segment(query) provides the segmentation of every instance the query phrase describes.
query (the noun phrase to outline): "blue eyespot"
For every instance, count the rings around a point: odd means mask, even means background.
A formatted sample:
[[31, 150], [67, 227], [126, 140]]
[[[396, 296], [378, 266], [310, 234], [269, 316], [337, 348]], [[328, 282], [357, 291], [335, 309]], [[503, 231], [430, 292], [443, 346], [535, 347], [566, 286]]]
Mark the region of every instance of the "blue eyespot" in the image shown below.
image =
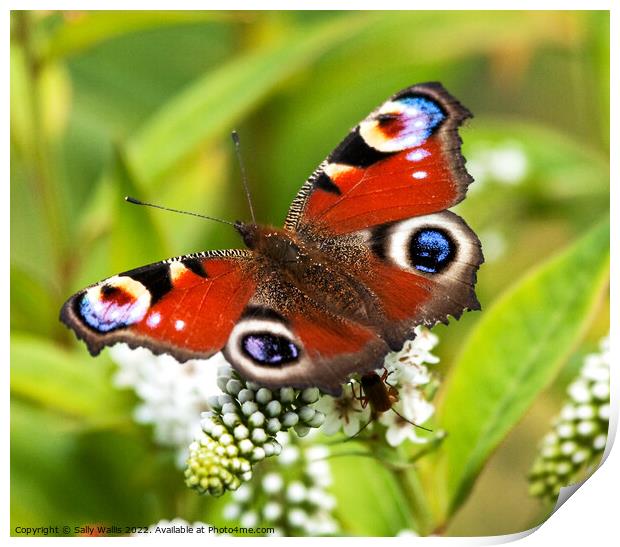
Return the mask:
[[412, 266], [418, 270], [427, 273], [438, 273], [453, 260], [455, 253], [455, 245], [451, 238], [445, 231], [433, 228], [425, 228], [414, 233], [409, 242], [409, 259]]
[[421, 125], [416, 125], [415, 129], [422, 130], [426, 139], [432, 134], [434, 130], [446, 117], [443, 111], [437, 103], [425, 97], [416, 96], [414, 97], [405, 97], [398, 100], [402, 103], [418, 111], [420, 113], [413, 119]]
[[288, 338], [283, 336], [278, 336], [267, 332], [262, 333], [255, 333], [244, 336], [241, 342], [241, 347], [245, 354], [246, 354], [259, 364], [270, 365], [281, 365], [289, 363], [298, 359], [300, 352], [299, 348]]
[[108, 332], [121, 327], [127, 326], [128, 324], [122, 312], [104, 306], [98, 301], [91, 301], [88, 293], [85, 293], [79, 303], [79, 314], [88, 326], [100, 332]]

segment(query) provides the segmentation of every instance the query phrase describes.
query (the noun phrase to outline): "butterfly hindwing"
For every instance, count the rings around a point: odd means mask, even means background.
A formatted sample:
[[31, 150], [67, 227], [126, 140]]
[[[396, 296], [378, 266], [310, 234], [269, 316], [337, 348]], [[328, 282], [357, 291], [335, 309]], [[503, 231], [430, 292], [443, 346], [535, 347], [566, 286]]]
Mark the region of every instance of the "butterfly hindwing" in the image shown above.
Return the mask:
[[432, 326], [439, 322], [446, 322], [449, 316], [459, 318], [464, 310], [478, 310], [480, 306], [475, 293], [476, 273], [483, 259], [480, 243], [475, 234], [459, 216], [449, 211], [407, 219], [367, 229], [361, 233], [370, 252], [367, 268], [359, 274], [364, 283], [377, 297], [385, 316], [386, 335], [395, 338], [398, 347], [409, 337], [416, 325]]
[[342, 385], [351, 373], [374, 369], [389, 349], [374, 329], [328, 312], [322, 307], [305, 300], [304, 304], [285, 310], [274, 310], [269, 303], [254, 303], [249, 306], [235, 326], [224, 350], [224, 354], [242, 376], [269, 387], [291, 386], [299, 388], [315, 386], [332, 395], [340, 394]]
[[438, 83], [417, 84], [396, 94], [365, 118], [327, 158], [304, 185], [292, 204], [285, 224], [287, 228], [302, 232], [315, 230], [320, 227], [334, 234], [348, 233], [370, 226], [445, 210], [463, 199], [468, 185], [472, 179], [466, 171], [460, 149], [461, 141], [456, 129], [471, 114]]
[[256, 285], [252, 271], [253, 252], [242, 250], [201, 253], [171, 259], [119, 274], [78, 292], [67, 301], [61, 311], [61, 320], [85, 341], [91, 354], [96, 355], [106, 346], [122, 341], [133, 347], [146, 346], [155, 353], [169, 353], [182, 362], [192, 358], [206, 358], [217, 352], [224, 346], [233, 327], [251, 297]]

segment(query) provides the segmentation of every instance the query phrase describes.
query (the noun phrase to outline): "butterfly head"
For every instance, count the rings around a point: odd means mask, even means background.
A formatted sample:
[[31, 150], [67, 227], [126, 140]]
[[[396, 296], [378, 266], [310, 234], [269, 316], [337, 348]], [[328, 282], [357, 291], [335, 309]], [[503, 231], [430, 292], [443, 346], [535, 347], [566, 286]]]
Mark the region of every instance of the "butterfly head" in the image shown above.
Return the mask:
[[241, 236], [245, 244], [248, 248], [253, 250], [257, 247], [259, 239], [260, 239], [259, 232], [260, 229], [258, 225], [251, 223], [247, 223], [238, 220], [234, 222], [234, 227]]
[[284, 230], [250, 223], [244, 223], [238, 220], [234, 226], [241, 236], [245, 244], [249, 249], [254, 250], [266, 257], [270, 258], [279, 263], [290, 265], [297, 262], [301, 259], [303, 252], [298, 243], [293, 239], [292, 235]]

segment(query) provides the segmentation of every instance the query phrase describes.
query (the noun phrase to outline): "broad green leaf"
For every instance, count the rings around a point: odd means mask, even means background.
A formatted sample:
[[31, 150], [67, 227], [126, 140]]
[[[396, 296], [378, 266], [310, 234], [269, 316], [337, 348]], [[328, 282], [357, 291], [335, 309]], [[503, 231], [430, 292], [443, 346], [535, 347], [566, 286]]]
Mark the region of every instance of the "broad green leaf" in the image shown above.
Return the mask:
[[21, 334], [11, 334], [11, 394], [60, 413], [82, 420], [85, 425], [104, 426], [125, 421], [129, 411], [128, 406], [129, 401], [126, 394], [112, 387], [110, 380], [110, 368], [100, 361], [95, 362], [83, 352], [81, 355], [62, 350], [45, 339]]
[[329, 460], [334, 476], [335, 483], [332, 489], [338, 501], [337, 513], [347, 532], [362, 536], [392, 536], [400, 530], [413, 527], [407, 503], [402, 491], [406, 486], [397, 484], [394, 477], [376, 460], [363, 457], [333, 457]]
[[521, 279], [487, 310], [483, 310], [481, 318], [468, 339], [447, 380], [437, 410], [437, 427], [446, 430], [448, 435], [436, 457], [424, 462], [426, 488], [436, 496], [440, 522], [455, 512], [465, 499], [486, 460], [511, 428], [519, 421], [537, 396], [552, 380], [575, 347], [589, 323], [608, 280], [609, 242], [609, 225], [607, 221], [598, 225], [570, 247]]
[[208, 73], [168, 103], [132, 138], [127, 147], [132, 166], [141, 179], [148, 180], [156, 178], [207, 139], [234, 127], [234, 122], [246, 114], [281, 82], [306, 66], [322, 53], [347, 40], [372, 20], [369, 15], [363, 14], [355, 17], [343, 16], [312, 28], [306, 28], [278, 41], [234, 59], [217, 70]]
[[169, 26], [181, 24], [194, 24], [205, 21], [222, 21], [234, 19], [234, 14], [219, 11], [159, 11], [137, 10], [135, 11], [88, 11], [77, 14], [65, 16], [65, 20], [56, 30], [47, 42], [45, 52], [46, 60], [78, 54], [95, 45], [123, 34], [131, 33], [164, 26]]
[[11, 526], [39, 526], [53, 524], [72, 526], [97, 523], [124, 525], [149, 524], [173, 513], [172, 502], [176, 493], [169, 487], [173, 479], [178, 492], [186, 490], [178, 471], [169, 465], [162, 465], [147, 436], [138, 427], [128, 427], [122, 431], [109, 429], [87, 430], [76, 427], [75, 421], [50, 409], [15, 398], [11, 403]]

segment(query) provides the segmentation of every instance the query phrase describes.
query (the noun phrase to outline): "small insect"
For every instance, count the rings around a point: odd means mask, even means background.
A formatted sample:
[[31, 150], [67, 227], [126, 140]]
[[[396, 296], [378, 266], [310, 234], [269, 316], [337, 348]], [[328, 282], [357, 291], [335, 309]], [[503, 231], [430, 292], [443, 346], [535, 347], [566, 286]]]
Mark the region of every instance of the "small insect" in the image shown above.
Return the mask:
[[371, 423], [377, 420], [380, 415], [390, 410], [400, 417], [404, 421], [416, 427], [430, 432], [431, 430], [415, 423], [409, 420], [401, 414], [394, 408], [394, 404], [400, 400], [399, 394], [395, 386], [388, 383], [387, 379], [392, 372], [385, 369], [380, 377], [376, 372], [367, 373], [361, 376], [360, 383], [360, 391], [356, 395], [353, 383], [351, 383], [351, 387], [353, 394], [353, 398], [359, 401], [363, 410], [370, 405], [371, 412], [371, 416], [369, 420], [352, 438], [356, 437]]

